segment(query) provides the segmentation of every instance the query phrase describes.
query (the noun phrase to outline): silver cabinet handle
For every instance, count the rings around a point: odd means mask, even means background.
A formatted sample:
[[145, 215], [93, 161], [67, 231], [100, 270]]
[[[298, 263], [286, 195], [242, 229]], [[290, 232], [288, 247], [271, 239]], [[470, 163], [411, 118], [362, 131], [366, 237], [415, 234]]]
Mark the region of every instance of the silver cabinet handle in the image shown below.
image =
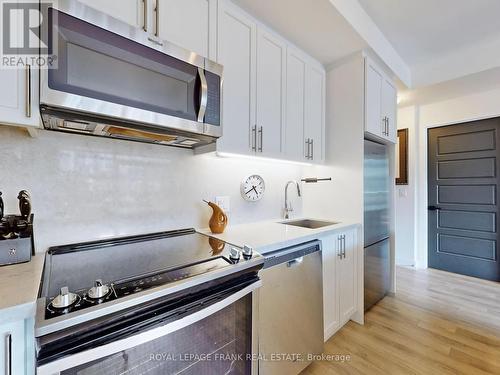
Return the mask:
[[346, 251], [345, 240], [346, 236], [344, 235], [342, 235], [342, 253], [344, 260], [346, 257]]
[[389, 135], [388, 132], [388, 117], [386, 116], [384, 116], [383, 121], [383, 135], [387, 136]]
[[256, 145], [257, 137], [257, 127], [258, 126], [254, 125], [251, 130], [251, 147], [252, 151], [256, 151], [257, 147]]
[[147, 5], [149, 0], [142, 0], [143, 6], [143, 29], [146, 33], [147, 32], [148, 14], [148, 5]]
[[386, 134], [389, 138], [390, 134], [390, 118], [388, 117], [386, 118], [387, 128], [387, 134]]
[[312, 140], [309, 138], [307, 138], [305, 142], [306, 142], [306, 153], [305, 158], [309, 160], [312, 159], [312, 149], [311, 151], [312, 145]]
[[343, 236], [339, 235], [337, 241], [338, 248], [337, 255], [341, 260], [342, 258], [342, 237]]
[[154, 8], [155, 16], [155, 32], [154, 34], [157, 38], [159, 35], [159, 4], [160, 0], [156, 0], [155, 9]]
[[198, 73], [200, 77], [201, 85], [201, 90], [200, 107], [197, 120], [199, 122], [204, 122], [204, 117], [206, 112], [208, 99], [208, 86], [204, 71], [202, 68], [198, 68]]
[[259, 135], [260, 142], [259, 144], [258, 151], [262, 153], [263, 151], [263, 127], [261, 126], [258, 131]]
[[314, 158], [314, 139], [311, 139], [310, 142], [311, 147], [310, 160], [313, 160]]
[[13, 334], [9, 333], [5, 336], [5, 374], [8, 375], [12, 375], [12, 335]]
[[26, 117], [30, 118], [32, 114], [31, 115], [32, 101], [31, 96], [33, 95], [31, 94], [32, 88], [32, 80], [31, 69], [31, 65], [26, 65], [25, 72], [26, 70], [26, 86], [25, 90], [26, 94], [26, 101], [25, 113]]

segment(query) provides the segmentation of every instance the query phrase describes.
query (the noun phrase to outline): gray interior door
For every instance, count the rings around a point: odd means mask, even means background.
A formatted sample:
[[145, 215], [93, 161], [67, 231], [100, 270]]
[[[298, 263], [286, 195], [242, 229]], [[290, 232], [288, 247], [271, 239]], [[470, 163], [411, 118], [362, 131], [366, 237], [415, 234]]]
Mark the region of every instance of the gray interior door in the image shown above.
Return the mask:
[[428, 133], [429, 148], [428, 163], [428, 226], [428, 237], [429, 267], [491, 280], [500, 281], [500, 267], [497, 243], [498, 238], [497, 229], [497, 192], [499, 169], [497, 158], [500, 141], [500, 119], [497, 118], [431, 129]]

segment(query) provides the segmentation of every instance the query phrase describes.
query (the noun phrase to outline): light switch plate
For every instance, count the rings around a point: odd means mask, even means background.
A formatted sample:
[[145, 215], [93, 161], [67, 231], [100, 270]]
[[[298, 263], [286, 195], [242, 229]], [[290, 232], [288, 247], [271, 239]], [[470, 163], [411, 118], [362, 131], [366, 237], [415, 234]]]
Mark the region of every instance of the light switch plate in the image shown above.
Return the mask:
[[400, 188], [398, 189], [399, 191], [399, 197], [401, 198], [405, 198], [407, 197], [407, 193], [408, 193], [406, 188]]
[[230, 197], [228, 196], [216, 196], [215, 199], [215, 204], [216, 204], [227, 214], [231, 213], [230, 212]]

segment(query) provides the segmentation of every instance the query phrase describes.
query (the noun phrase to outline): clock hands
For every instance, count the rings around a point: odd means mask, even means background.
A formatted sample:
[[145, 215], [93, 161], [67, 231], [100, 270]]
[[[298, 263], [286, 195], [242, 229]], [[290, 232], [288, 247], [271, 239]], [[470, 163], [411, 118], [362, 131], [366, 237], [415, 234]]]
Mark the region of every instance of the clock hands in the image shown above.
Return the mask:
[[257, 195], [258, 195], [258, 193], [256, 189], [256, 186], [251, 186], [253, 187], [244, 193], [247, 194], [253, 190], [254, 190]]

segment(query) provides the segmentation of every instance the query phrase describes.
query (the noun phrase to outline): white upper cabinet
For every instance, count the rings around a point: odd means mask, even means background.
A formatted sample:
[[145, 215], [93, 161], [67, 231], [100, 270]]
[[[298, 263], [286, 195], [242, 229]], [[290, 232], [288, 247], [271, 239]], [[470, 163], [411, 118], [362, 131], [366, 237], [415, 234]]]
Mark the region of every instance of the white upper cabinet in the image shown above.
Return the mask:
[[293, 48], [289, 47], [287, 57], [287, 70], [286, 111], [285, 142], [285, 155], [287, 159], [310, 162], [320, 162], [324, 160], [325, 101], [325, 69], [304, 53]]
[[218, 151], [247, 154], [255, 152], [256, 148], [257, 134], [255, 115], [256, 50], [256, 23], [251, 18], [228, 1], [219, 1], [218, 22], [217, 62], [224, 66], [223, 79], [223, 98], [222, 113], [223, 135], [218, 142]]
[[283, 132], [285, 122], [286, 58], [286, 43], [281, 39], [275, 35], [259, 27], [257, 41], [257, 85], [256, 96], [257, 153], [270, 157], [278, 157], [282, 154]]
[[366, 103], [365, 112], [365, 128], [366, 132], [376, 135], [382, 135], [382, 131], [384, 127], [383, 120], [382, 122], [381, 106], [382, 75], [370, 60], [366, 59], [365, 64], [365, 94], [366, 98], [365, 103]]
[[[0, 67], [0, 81], [2, 89], [0, 92], [0, 124], [22, 126], [33, 129], [40, 126], [40, 117], [38, 107], [39, 98], [38, 93], [39, 69], [33, 66], [25, 65], [16, 68], [12, 67], [6, 68]], [[17, 30], [17, 45], [23, 45], [22, 38], [24, 34], [22, 28], [23, 22], [22, 18], [23, 12], [11, 12], [11, 27]], [[4, 1], [0, 1], [0, 6], [3, 6]]]
[[365, 57], [365, 131], [371, 135], [389, 142], [395, 143], [397, 135], [396, 119], [397, 107], [397, 91], [395, 85], [371, 59]]
[[382, 84], [381, 105], [381, 109], [382, 117], [386, 119], [386, 135], [389, 141], [396, 143], [397, 137], [397, 124], [396, 120], [397, 112], [397, 90], [393, 82], [388, 79], [389, 78], [384, 78]]
[[287, 71], [286, 112], [285, 143], [285, 158], [292, 160], [305, 160], [307, 156], [307, 149], [306, 140], [304, 136], [305, 114], [306, 78], [306, 74], [307, 58], [301, 53], [289, 47], [287, 55]]
[[160, 38], [178, 45], [188, 50], [203, 56], [215, 59], [215, 40], [212, 40], [216, 33], [216, 19], [217, 5], [215, 0], [157, 0], [159, 5], [157, 10], [159, 19], [158, 31]]
[[148, 27], [148, 21], [144, 22], [148, 15], [143, 12], [148, 11], [148, 4], [145, 3], [152, 1], [150, 0], [79, 0], [80, 2], [123, 21], [131, 25], [138, 27]]
[[306, 54], [290, 45], [287, 41], [257, 22], [249, 15], [227, 0], [219, 0], [217, 44], [217, 61], [224, 66], [223, 109], [223, 136], [218, 142], [218, 151], [287, 159], [297, 161], [318, 162], [324, 159], [325, 72], [322, 66]]
[[23, 126], [30, 128], [34, 128], [39, 127], [41, 123], [38, 104], [38, 89], [39, 71], [37, 67], [26, 66], [15, 69], [0, 69], [0, 81], [4, 89], [0, 91], [0, 124]]
[[307, 67], [306, 74], [305, 130], [306, 146], [306, 158], [311, 161], [316, 162], [324, 161], [324, 146], [325, 114], [325, 72], [323, 68], [312, 65]]

